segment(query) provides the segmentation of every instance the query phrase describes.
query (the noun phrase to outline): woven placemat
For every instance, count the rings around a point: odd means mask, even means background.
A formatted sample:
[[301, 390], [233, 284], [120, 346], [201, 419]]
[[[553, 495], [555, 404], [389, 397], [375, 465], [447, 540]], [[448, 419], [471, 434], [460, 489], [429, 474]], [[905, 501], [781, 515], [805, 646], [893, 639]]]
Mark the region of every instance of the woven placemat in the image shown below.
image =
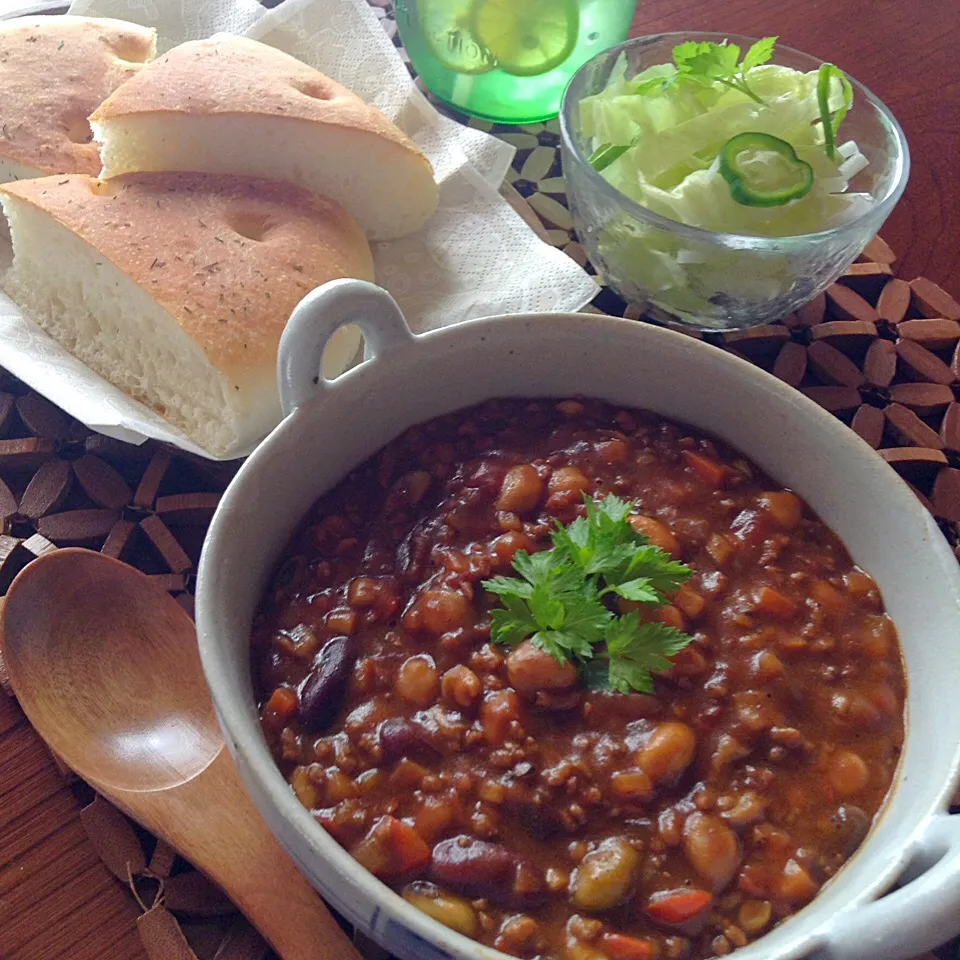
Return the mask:
[[[960, 548], [960, 306], [930, 279], [897, 277], [895, 253], [877, 238], [844, 276], [822, 296], [779, 323], [741, 332], [705, 337], [714, 347], [737, 353], [807, 394], [858, 432], [900, 474], [934, 516], [959, 557]], [[134, 565], [159, 582], [192, 614], [194, 575], [206, 529], [221, 493], [240, 464], [215, 464], [149, 443], [137, 448], [93, 433], [0, 369], [0, 596], [23, 567], [48, 551], [73, 544], [95, 549]], [[64, 769], [83, 810], [82, 822], [102, 861], [141, 905], [140, 934], [149, 960], [265, 960], [271, 951], [223, 895], [164, 844], [145, 833]], [[485, 122], [458, 118], [509, 141], [518, 151], [503, 192], [542, 238], [592, 271], [572, 229], [560, 167], [558, 122], [499, 128]], [[632, 320], [646, 319], [604, 287], [590, 309]], [[387, 960], [388, 954], [357, 932], [357, 945], [368, 960]], [[389, 3], [370, 1], [391, 37], [396, 34]], [[939, 960], [956, 960], [954, 943], [938, 953]]]

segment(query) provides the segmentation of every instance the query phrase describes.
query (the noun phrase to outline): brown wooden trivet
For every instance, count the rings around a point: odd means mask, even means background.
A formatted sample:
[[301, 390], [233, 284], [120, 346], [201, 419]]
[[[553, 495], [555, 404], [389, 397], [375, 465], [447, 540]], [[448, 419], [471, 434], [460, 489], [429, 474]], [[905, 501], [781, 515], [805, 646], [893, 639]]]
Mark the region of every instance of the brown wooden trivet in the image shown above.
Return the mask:
[[[893, 252], [877, 238], [835, 286], [783, 322], [706, 339], [761, 366], [797, 388], [846, 422], [890, 463], [933, 514], [960, 557], [960, 306], [935, 284], [922, 278], [907, 282], [895, 277]], [[23, 567], [47, 551], [74, 544], [96, 549], [134, 565], [162, 583], [192, 615], [194, 576], [205, 531], [219, 497], [240, 463], [215, 464], [149, 443], [137, 447], [94, 434], [0, 369], [0, 597]], [[271, 955], [265, 944], [219, 891], [163, 844], [135, 826], [83, 783], [73, 779], [74, 793], [84, 806], [81, 821], [102, 862], [130, 891], [143, 909], [137, 926], [149, 960], [263, 960]], [[372, 958], [387, 956], [364, 940], [364, 949]], [[0, 662], [0, 687], [7, 680]]]

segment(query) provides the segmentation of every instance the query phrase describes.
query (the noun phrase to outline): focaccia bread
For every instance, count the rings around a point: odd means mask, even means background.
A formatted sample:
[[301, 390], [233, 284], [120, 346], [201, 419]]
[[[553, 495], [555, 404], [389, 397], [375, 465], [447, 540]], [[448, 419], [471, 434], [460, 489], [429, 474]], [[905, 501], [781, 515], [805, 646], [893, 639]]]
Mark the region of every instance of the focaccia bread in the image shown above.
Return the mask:
[[433, 214], [438, 202], [438, 190], [429, 161], [385, 115], [330, 78], [275, 48], [239, 36], [186, 42], [162, 56], [114, 92], [90, 118], [96, 140], [100, 143], [104, 178], [144, 170], [182, 170], [240, 174], [283, 179], [333, 198], [349, 211], [372, 240], [392, 239], [417, 230]]
[[0, 182], [65, 173], [98, 174], [101, 165], [97, 146], [93, 142], [88, 117], [110, 93], [141, 70], [144, 63], [156, 54], [156, 30], [117, 20], [52, 15], [23, 17], [0, 22]]
[[25, 180], [0, 187], [0, 202], [10, 225], [15, 259], [3, 286], [25, 313], [89, 367], [131, 396], [148, 404], [210, 453], [219, 456], [257, 441], [280, 420], [276, 367], [278, 342], [290, 313], [305, 294], [326, 281], [344, 277], [373, 279], [372, 253], [359, 226], [338, 204], [288, 183], [246, 177], [191, 173], [140, 173], [104, 181], [81, 175]]

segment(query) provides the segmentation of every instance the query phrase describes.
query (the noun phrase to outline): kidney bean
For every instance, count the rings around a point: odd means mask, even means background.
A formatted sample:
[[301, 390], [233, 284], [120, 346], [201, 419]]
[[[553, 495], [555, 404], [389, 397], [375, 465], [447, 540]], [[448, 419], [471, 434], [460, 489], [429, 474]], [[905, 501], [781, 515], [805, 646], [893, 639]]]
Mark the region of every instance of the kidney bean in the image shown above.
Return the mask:
[[516, 855], [500, 844], [477, 840], [464, 834], [440, 842], [433, 847], [430, 869], [430, 878], [444, 887], [469, 898], [487, 898], [495, 902], [516, 907], [531, 906], [542, 900], [544, 894], [538, 871], [532, 863]]
[[346, 693], [355, 654], [350, 638], [343, 636], [333, 638], [325, 644], [316, 660], [314, 668], [300, 688], [297, 718], [302, 726], [310, 732], [321, 732], [332, 722], [339, 710]]
[[433, 762], [441, 758], [442, 754], [432, 741], [427, 731], [420, 725], [408, 719], [401, 717], [384, 720], [379, 726], [379, 740], [385, 762], [389, 763], [399, 760], [404, 757], [425, 762]]
[[515, 867], [516, 860], [513, 854], [500, 844], [476, 840], [464, 834], [442, 841], [433, 847], [430, 874], [437, 883], [472, 898], [489, 897], [502, 893], [502, 887]]

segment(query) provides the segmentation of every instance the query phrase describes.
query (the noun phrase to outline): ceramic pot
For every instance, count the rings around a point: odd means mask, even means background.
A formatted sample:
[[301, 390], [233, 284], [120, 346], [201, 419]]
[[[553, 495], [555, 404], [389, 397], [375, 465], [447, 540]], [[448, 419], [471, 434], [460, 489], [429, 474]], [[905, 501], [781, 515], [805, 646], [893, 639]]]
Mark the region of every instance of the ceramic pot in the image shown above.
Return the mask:
[[[474, 320], [415, 337], [390, 296], [372, 284], [337, 280], [307, 295], [292, 316], [280, 346], [279, 377], [285, 419], [248, 459], [223, 497], [210, 528], [199, 569], [196, 610], [203, 664], [225, 735], [251, 796], [273, 831], [329, 903], [403, 960], [506, 960], [505, 955], [463, 937], [421, 913], [358, 865], [313, 819], [281, 776], [261, 736], [251, 685], [249, 647], [251, 617], [290, 536], [314, 501], [408, 426], [490, 398], [591, 396], [617, 404], [649, 409], [723, 438], [783, 485], [796, 490], [845, 543], [855, 561], [874, 576], [898, 628], [908, 681], [907, 733], [903, 756], [887, 803], [859, 851], [809, 906], [737, 954], [738, 960], [907, 960], [960, 933], [960, 817], [949, 817], [948, 804], [960, 772], [960, 580], [957, 562], [929, 514], [895, 473], [852, 431], [801, 394], [756, 367], [692, 338], [641, 323], [591, 315], [523, 315]], [[367, 361], [332, 382], [319, 375], [324, 347], [337, 329], [348, 323], [359, 323], [367, 342]], [[885, 895], [898, 880], [906, 885]]]

